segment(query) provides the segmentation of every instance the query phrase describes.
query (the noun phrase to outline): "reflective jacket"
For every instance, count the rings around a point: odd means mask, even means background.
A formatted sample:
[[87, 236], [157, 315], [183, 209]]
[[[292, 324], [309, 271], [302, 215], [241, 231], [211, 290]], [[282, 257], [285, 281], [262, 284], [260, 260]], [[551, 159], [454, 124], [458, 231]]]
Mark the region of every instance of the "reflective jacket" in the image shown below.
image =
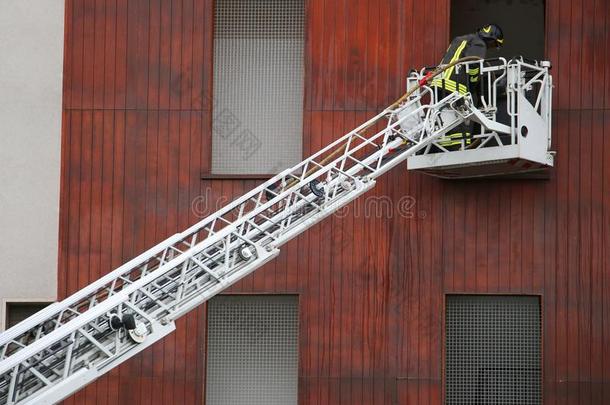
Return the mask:
[[[440, 64], [448, 64], [466, 56], [477, 56], [484, 59], [486, 55], [486, 45], [476, 32], [454, 38], [450, 44]], [[449, 68], [442, 74], [434, 78], [431, 85], [442, 88], [450, 92], [458, 91], [459, 93], [464, 94], [468, 92], [468, 84], [477, 85], [479, 78], [479, 68], [474, 66], [466, 72], [463, 67], [459, 70], [454, 67]]]

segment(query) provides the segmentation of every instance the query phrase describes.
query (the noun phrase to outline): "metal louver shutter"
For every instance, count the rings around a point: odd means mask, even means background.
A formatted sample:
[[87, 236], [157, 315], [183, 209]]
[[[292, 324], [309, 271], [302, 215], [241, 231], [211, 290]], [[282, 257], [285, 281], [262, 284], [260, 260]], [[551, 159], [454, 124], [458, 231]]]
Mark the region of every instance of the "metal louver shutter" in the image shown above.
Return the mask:
[[275, 405], [297, 404], [298, 368], [298, 301], [296, 296], [257, 296], [238, 295], [234, 296], [217, 296], [208, 303], [208, 332], [206, 405]]
[[541, 343], [541, 315], [539, 298], [531, 296], [459, 295], [448, 295], [446, 302], [446, 404], [542, 404]]
[[304, 74], [305, 12], [304, 0], [216, 0], [215, 5], [213, 129], [212, 152], [212, 174], [273, 174], [302, 161], [302, 135]]

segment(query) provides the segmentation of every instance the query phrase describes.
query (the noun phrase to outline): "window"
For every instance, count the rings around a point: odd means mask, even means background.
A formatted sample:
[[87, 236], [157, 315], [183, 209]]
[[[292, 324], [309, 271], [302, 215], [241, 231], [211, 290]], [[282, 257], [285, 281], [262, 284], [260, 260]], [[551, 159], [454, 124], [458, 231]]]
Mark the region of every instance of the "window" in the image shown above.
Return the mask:
[[304, 0], [216, 0], [215, 5], [214, 71], [214, 88], [212, 138], [212, 173], [221, 175], [242, 174], [274, 174], [301, 161], [302, 155], [303, 84], [304, 70]]
[[297, 404], [298, 368], [298, 301], [296, 296], [217, 296], [208, 302], [208, 328], [206, 405], [228, 404], [275, 405]]
[[451, 38], [473, 32], [478, 28], [489, 23], [496, 23], [503, 29], [505, 40], [504, 46], [498, 51], [489, 51], [487, 56], [491, 58], [501, 56], [508, 58], [519, 55], [532, 59], [544, 60], [544, 0], [524, 0], [520, 1], [508, 0], [451, 0]]
[[542, 404], [541, 343], [541, 318], [539, 297], [529, 296], [449, 295], [446, 301], [446, 351], [445, 356], [446, 404]]
[[33, 315], [37, 312], [41, 310], [50, 304], [49, 302], [7, 302], [6, 305], [5, 330], [15, 325], [25, 319]]

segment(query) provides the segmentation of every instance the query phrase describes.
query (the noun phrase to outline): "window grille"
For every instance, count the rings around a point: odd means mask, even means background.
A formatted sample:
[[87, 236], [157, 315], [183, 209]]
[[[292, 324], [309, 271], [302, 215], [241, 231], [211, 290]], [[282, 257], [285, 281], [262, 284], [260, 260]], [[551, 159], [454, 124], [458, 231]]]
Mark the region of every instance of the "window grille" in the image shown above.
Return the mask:
[[301, 161], [302, 157], [302, 141], [305, 13], [304, 0], [216, 0], [215, 5], [213, 129], [212, 150], [212, 174], [274, 174]]
[[298, 302], [296, 296], [237, 296], [218, 296], [210, 300], [208, 308], [208, 343], [206, 404], [211, 405], [241, 404], [256, 405], [288, 405], [297, 403], [298, 369]]
[[446, 404], [542, 404], [541, 341], [541, 322], [540, 303], [538, 297], [526, 296], [457, 295], [448, 295], [446, 302]]

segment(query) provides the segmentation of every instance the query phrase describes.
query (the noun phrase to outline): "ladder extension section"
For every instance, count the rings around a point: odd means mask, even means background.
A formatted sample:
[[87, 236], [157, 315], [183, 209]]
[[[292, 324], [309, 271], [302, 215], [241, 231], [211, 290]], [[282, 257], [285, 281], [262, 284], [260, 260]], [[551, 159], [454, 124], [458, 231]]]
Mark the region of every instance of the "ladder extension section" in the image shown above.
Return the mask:
[[[451, 94], [436, 103], [430, 87], [424, 86], [398, 106], [387, 109], [302, 162], [284, 171], [183, 232], [169, 238], [62, 301], [51, 305], [0, 335], [0, 404], [51, 404], [61, 400], [175, 330], [175, 320], [277, 256], [280, 246], [374, 187], [377, 178], [472, 116], [476, 110], [469, 95]], [[453, 120], [440, 119], [440, 111], [449, 109], [455, 112]]]

